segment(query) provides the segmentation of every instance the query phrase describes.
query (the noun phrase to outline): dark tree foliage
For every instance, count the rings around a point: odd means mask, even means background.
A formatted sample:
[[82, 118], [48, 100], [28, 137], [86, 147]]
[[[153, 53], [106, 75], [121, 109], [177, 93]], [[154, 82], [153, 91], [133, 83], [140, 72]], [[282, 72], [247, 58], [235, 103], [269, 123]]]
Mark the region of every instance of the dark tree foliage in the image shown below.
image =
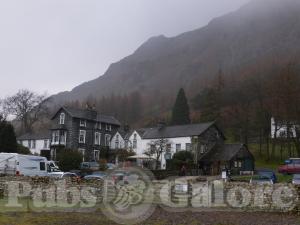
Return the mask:
[[16, 153], [17, 151], [17, 144], [15, 132], [13, 126], [8, 122], [4, 120], [5, 121], [0, 121], [0, 152]]
[[187, 166], [189, 169], [193, 168], [194, 164], [194, 157], [192, 153], [188, 151], [181, 151], [176, 153], [175, 153], [172, 159], [167, 161], [167, 169], [174, 170], [180, 170], [183, 165]]
[[212, 88], [208, 88], [204, 90], [193, 99], [193, 105], [195, 109], [200, 110], [201, 110], [201, 122], [205, 122], [217, 120], [220, 116], [220, 109], [218, 92], [214, 89]]
[[27, 155], [31, 155], [31, 154], [30, 150], [26, 147], [22, 145], [18, 144], [17, 147], [17, 152], [20, 154]]
[[60, 149], [58, 154], [57, 158], [59, 162], [58, 164], [61, 170], [64, 171], [76, 170], [80, 168], [80, 164], [82, 161], [82, 155], [79, 151], [70, 149]]
[[180, 125], [189, 124], [191, 123], [190, 116], [190, 112], [188, 102], [183, 88], [181, 88], [178, 93], [174, 106], [173, 105], [171, 124], [174, 125]]

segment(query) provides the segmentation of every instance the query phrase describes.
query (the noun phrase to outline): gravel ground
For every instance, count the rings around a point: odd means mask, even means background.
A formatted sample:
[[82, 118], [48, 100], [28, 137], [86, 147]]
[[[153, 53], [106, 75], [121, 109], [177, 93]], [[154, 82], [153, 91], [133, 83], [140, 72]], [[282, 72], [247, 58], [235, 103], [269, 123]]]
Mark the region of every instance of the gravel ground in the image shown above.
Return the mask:
[[[295, 215], [290, 215], [286, 213], [279, 214], [277, 213], [265, 213], [231, 212], [188, 212], [176, 213], [168, 212], [162, 209], [157, 209], [153, 215], [149, 219], [139, 225], [171, 225], [175, 224], [202, 225], [300, 225], [300, 217]], [[0, 224], [3, 225], [116, 225], [109, 220], [100, 212], [95, 212], [93, 213], [22, 213], [0, 214]]]
[[[150, 221], [162, 221], [164, 222], [160, 224], [170, 225], [173, 224], [190, 224], [213, 225], [300, 225], [300, 217], [295, 215], [290, 215], [286, 213], [280, 213], [282, 214], [274, 213], [265, 213], [251, 212], [253, 213], [245, 212], [192, 212], [174, 213], [170, 213], [163, 210], [157, 210], [151, 218]], [[148, 224], [152, 224], [151, 222]]]

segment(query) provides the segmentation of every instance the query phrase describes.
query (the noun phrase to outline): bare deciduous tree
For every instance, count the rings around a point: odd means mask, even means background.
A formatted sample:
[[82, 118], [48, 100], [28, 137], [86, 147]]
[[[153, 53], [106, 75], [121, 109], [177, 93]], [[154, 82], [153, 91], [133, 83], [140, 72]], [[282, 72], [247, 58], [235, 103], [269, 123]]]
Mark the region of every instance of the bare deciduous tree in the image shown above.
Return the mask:
[[2, 107], [5, 115], [10, 115], [15, 116], [16, 120], [21, 121], [22, 132], [28, 132], [32, 131], [33, 125], [38, 121], [40, 116], [47, 111], [46, 101], [47, 101], [46, 95], [40, 95], [29, 90], [19, 90], [16, 94], [8, 97], [2, 100]]
[[149, 146], [147, 150], [143, 153], [149, 156], [151, 156], [155, 157], [156, 161], [156, 170], [158, 170], [158, 162], [159, 162], [162, 155], [168, 151], [168, 146], [170, 143], [171, 142], [167, 139], [162, 138], [162, 139], [155, 140], [150, 142], [148, 145]]

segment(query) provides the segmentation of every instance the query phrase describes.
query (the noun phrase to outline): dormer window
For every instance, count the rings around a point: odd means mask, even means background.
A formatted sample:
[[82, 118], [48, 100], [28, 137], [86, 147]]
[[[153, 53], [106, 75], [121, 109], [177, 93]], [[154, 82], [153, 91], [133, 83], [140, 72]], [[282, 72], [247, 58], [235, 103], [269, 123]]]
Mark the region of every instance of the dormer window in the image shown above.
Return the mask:
[[80, 120], [80, 127], [86, 127], [86, 120]]
[[106, 125], [106, 129], [107, 131], [111, 131], [112, 129], [111, 125], [107, 124]]
[[65, 125], [65, 113], [61, 113], [60, 115], [60, 119], [59, 124], [63, 125], [64, 123]]

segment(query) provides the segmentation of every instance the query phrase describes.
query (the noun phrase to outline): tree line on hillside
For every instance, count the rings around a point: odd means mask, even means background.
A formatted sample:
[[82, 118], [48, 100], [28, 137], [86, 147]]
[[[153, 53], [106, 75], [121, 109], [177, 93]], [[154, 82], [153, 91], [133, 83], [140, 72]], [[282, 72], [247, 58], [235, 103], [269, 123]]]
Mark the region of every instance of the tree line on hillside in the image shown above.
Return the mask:
[[[248, 71], [248, 75], [243, 76], [240, 80], [226, 80], [222, 73], [205, 89], [192, 99], [193, 109], [199, 113], [199, 121], [217, 120], [225, 130], [226, 136], [230, 138], [230, 141], [240, 141], [246, 144], [254, 142], [258, 144], [259, 154], [265, 155], [267, 160], [274, 159], [279, 148], [281, 160], [283, 158], [283, 154], [287, 157], [296, 156], [300, 156], [300, 127], [296, 126], [296, 137], [292, 137], [292, 127], [295, 125], [300, 125], [300, 83], [299, 68], [295, 65], [290, 63], [280, 71], [276, 71], [270, 76], [251, 76], [252, 71]], [[275, 120], [276, 132], [283, 126], [287, 127], [286, 138], [277, 137], [275, 132], [271, 135], [271, 120], [272, 116]]]
[[[159, 121], [163, 121], [170, 125], [216, 121], [224, 132], [228, 142], [241, 142], [247, 144], [255, 143], [260, 155], [265, 155], [267, 160], [275, 158], [280, 153], [281, 158], [295, 155], [300, 157], [300, 131], [296, 130], [296, 137], [291, 136], [293, 125], [300, 124], [300, 87], [299, 66], [289, 63], [282, 69], [273, 68], [273, 73], [257, 74], [257, 68], [243, 70], [239, 78], [225, 74], [221, 70], [210, 82], [206, 84], [206, 88], [200, 90], [198, 94], [185, 94], [184, 90], [180, 89], [177, 95], [171, 96], [160, 94], [164, 92], [155, 91], [152, 96], [144, 96], [142, 92], [134, 91], [124, 95], [116, 95], [97, 97], [89, 96], [84, 102], [74, 101], [65, 104], [84, 109], [86, 104], [93, 105], [98, 112], [116, 117], [121, 123], [135, 127], [146, 127], [155, 126]], [[47, 122], [46, 118], [50, 118], [51, 111], [45, 107], [40, 107], [47, 100], [46, 96], [37, 94], [27, 90], [21, 90], [17, 94], [2, 100], [3, 114], [13, 114], [21, 125], [18, 134], [32, 131], [45, 121], [47, 128]], [[287, 127], [287, 135], [284, 139], [271, 133], [271, 117], [275, 117], [275, 129], [279, 130], [283, 126]]]

